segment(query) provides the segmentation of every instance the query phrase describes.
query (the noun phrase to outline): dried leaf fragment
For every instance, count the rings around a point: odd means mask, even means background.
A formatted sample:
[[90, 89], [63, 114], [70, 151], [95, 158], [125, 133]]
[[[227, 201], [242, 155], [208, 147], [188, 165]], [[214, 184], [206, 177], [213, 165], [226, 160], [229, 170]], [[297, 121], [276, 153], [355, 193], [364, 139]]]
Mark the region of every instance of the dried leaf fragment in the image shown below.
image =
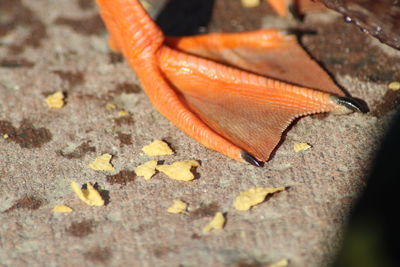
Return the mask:
[[297, 142], [295, 143], [294, 144], [294, 151], [297, 153], [301, 151], [304, 151], [309, 149], [310, 147], [311, 149], [311, 145], [307, 144], [309, 143], [301, 142]]
[[264, 187], [256, 187], [250, 189], [246, 191], [240, 192], [240, 195], [235, 199], [234, 203], [234, 207], [238, 210], [244, 211], [248, 210], [253, 206], [263, 202], [268, 194], [272, 194], [276, 192], [282, 191], [286, 188], [284, 187], [278, 187], [274, 188]]
[[241, 0], [242, 6], [246, 7], [247, 8], [252, 8], [256, 7], [260, 5], [260, 0]]
[[73, 211], [73, 209], [65, 205], [56, 205], [52, 210], [53, 212], [58, 213], [69, 213]]
[[203, 233], [205, 233], [209, 232], [213, 230], [219, 230], [223, 229], [225, 223], [225, 219], [224, 215], [220, 212], [217, 212], [214, 217], [212, 221], [209, 224], [203, 228]]
[[110, 163], [112, 156], [112, 155], [107, 153], [98, 157], [91, 163], [86, 167], [99, 171], [111, 171], [115, 170], [111, 163]]
[[155, 160], [151, 160], [135, 168], [135, 172], [137, 176], [143, 176], [145, 180], [149, 180], [156, 172], [157, 161]]
[[400, 90], [400, 82], [391, 82], [390, 84], [389, 82], [388, 88], [391, 90], [395, 91]]
[[268, 265], [265, 267], [284, 267], [288, 266], [288, 262], [289, 263], [287, 259], [284, 259], [280, 260], [274, 263]]
[[104, 200], [100, 194], [100, 192], [94, 188], [92, 184], [90, 182], [86, 183], [87, 189], [81, 189], [79, 185], [74, 181], [71, 182], [71, 187], [74, 192], [75, 192], [79, 199], [86, 203], [87, 205], [92, 206], [104, 206]]
[[191, 171], [192, 167], [198, 167], [199, 163], [195, 160], [188, 160], [186, 161], [177, 161], [170, 165], [160, 165], [156, 167], [157, 170], [164, 173], [165, 174], [170, 178], [175, 180], [184, 181], [190, 181], [194, 179], [194, 175]]
[[64, 105], [64, 95], [62, 91], [58, 91], [48, 96], [45, 100], [46, 103], [49, 108], [62, 108]]
[[173, 205], [168, 208], [167, 211], [167, 212], [176, 214], [178, 213], [182, 213], [186, 211], [188, 204], [180, 200], [173, 200]]
[[147, 156], [159, 156], [170, 155], [174, 154], [174, 153], [170, 147], [169, 148], [168, 144], [161, 140], [155, 140], [150, 144], [146, 146], [143, 147], [142, 150]]

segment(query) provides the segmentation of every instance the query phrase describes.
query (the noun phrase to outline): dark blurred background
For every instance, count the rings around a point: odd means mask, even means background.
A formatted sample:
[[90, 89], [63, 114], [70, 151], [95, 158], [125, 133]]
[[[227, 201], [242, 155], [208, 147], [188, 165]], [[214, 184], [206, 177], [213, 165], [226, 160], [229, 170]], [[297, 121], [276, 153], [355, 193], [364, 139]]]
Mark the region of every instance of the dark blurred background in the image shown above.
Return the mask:
[[399, 111], [393, 120], [389, 131], [380, 150], [376, 155], [374, 164], [367, 184], [367, 188], [352, 211], [347, 232], [342, 248], [338, 256], [337, 261], [334, 266], [339, 267], [344, 266], [373, 267], [400, 266], [400, 254], [399, 252], [400, 232], [399, 228], [400, 224], [399, 213], [400, 165], [399, 158], [400, 146], [400, 113]]
[[157, 24], [161, 27], [165, 34], [171, 36], [178, 36], [195, 35], [200, 33], [204, 33], [211, 19], [214, 5], [214, 0], [173, 0], [168, 2], [161, 12], [158, 15], [156, 19]]

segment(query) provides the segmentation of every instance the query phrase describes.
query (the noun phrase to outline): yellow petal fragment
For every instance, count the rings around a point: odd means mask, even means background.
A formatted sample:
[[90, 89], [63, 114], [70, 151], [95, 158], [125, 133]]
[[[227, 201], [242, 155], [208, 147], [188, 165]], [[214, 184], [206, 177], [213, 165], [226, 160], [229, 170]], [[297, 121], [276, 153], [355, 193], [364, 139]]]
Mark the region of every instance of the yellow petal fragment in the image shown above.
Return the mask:
[[161, 140], [155, 140], [150, 144], [146, 146], [143, 147], [142, 150], [147, 156], [159, 156], [170, 155], [174, 154], [174, 153], [167, 143], [166, 143]]
[[269, 187], [256, 187], [250, 189], [246, 191], [240, 192], [240, 195], [235, 199], [234, 203], [234, 207], [238, 210], [244, 211], [248, 210], [253, 206], [258, 204], [264, 201], [266, 196], [269, 194], [273, 194], [273, 193], [281, 191], [285, 189], [285, 187], [267, 188]]
[[98, 157], [90, 164], [86, 167], [99, 171], [111, 171], [115, 170], [113, 166], [112, 166], [110, 162], [112, 157], [112, 155], [107, 153]]
[[177, 161], [170, 165], [160, 165], [156, 167], [157, 170], [164, 173], [165, 174], [170, 178], [175, 180], [184, 181], [190, 181], [194, 179], [195, 178], [192, 172], [191, 171], [192, 167], [198, 167], [199, 163], [195, 160], [189, 160], [185, 161]]
[[395, 91], [399, 90], [400, 88], [400, 82], [391, 82], [388, 86], [389, 89]]
[[71, 187], [72, 189], [76, 194], [79, 198], [81, 200], [90, 206], [104, 206], [104, 201], [99, 192], [95, 189], [91, 183], [86, 183], [87, 189], [81, 189], [79, 185], [76, 182], [72, 181], [71, 183]]
[[247, 8], [251, 8], [256, 7], [260, 5], [260, 0], [241, 0], [242, 6], [246, 7]]
[[64, 95], [62, 91], [58, 91], [48, 96], [45, 100], [45, 101], [49, 108], [62, 108], [64, 105], [64, 100], [63, 102], [64, 96]]
[[182, 213], [186, 211], [188, 204], [180, 200], [173, 200], [173, 205], [168, 208], [167, 211], [167, 212], [172, 213], [176, 213], [174, 214], [181, 213]]
[[118, 112], [118, 116], [123, 117], [124, 116], [128, 116], [129, 114], [129, 112], [125, 110], [121, 110]]
[[135, 172], [137, 176], [143, 176], [145, 180], [149, 180], [156, 172], [157, 161], [155, 160], [151, 160], [135, 168]]
[[4, 134], [3, 137], [4, 139], [8, 139], [9, 137], [9, 135], [8, 134]]
[[287, 259], [283, 259], [281, 260], [276, 262], [268, 265], [265, 267], [284, 267], [288, 266], [288, 262], [289, 263]]
[[203, 233], [209, 232], [215, 229], [215, 230], [219, 230], [223, 229], [225, 223], [225, 219], [224, 215], [220, 212], [217, 212], [214, 217], [212, 221], [209, 224], [203, 228]]
[[65, 205], [56, 205], [52, 210], [53, 212], [58, 213], [69, 213], [73, 211], [72, 208], [69, 207]]
[[306, 150], [310, 148], [312, 148], [310, 147], [312, 146], [307, 143], [302, 142], [298, 142], [294, 144], [294, 150], [296, 153], [302, 151]]
[[106, 105], [106, 109], [110, 111], [116, 109], [116, 105], [112, 103], [107, 103]]

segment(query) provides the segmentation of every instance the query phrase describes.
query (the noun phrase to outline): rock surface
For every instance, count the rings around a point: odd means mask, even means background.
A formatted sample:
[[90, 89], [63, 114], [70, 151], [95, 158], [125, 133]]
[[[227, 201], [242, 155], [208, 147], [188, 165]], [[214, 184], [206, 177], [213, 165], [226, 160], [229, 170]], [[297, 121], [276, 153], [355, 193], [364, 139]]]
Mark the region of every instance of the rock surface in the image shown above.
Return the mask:
[[346, 20], [354, 23], [358, 26], [365, 32], [379, 39], [380, 41], [400, 50], [400, 1], [396, 0], [378, 0], [380, 1], [372, 0], [321, 0], [326, 6], [339, 12], [344, 15]]

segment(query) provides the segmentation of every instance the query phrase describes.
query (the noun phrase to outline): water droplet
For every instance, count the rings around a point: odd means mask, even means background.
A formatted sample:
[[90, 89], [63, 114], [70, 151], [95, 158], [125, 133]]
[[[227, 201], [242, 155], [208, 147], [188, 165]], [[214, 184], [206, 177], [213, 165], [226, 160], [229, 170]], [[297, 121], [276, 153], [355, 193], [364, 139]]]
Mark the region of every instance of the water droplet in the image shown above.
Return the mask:
[[348, 23], [352, 22], [352, 18], [348, 16], [345, 16], [344, 19], [346, 23]]
[[375, 30], [375, 34], [380, 34], [382, 32], [382, 28], [379, 26], [377, 26]]

